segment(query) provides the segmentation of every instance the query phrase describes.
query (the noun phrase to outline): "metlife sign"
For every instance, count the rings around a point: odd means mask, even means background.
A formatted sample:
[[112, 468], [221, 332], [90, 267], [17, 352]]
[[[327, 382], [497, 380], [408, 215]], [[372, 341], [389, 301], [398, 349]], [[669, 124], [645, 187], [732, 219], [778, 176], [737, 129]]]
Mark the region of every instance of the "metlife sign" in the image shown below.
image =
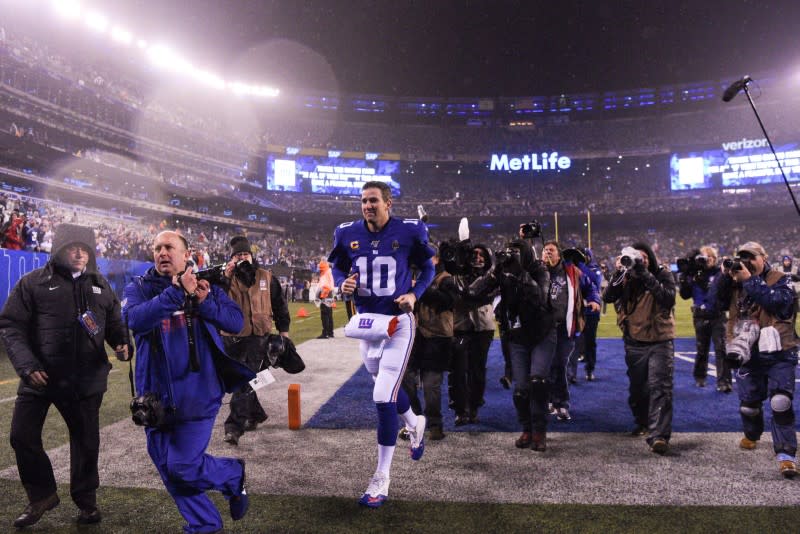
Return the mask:
[[522, 171], [532, 171], [565, 170], [571, 168], [571, 159], [566, 156], [559, 156], [558, 152], [555, 151], [550, 153], [546, 152], [539, 154], [534, 153], [511, 157], [507, 154], [492, 154], [490, 162], [489, 171], [495, 171], [511, 172]]

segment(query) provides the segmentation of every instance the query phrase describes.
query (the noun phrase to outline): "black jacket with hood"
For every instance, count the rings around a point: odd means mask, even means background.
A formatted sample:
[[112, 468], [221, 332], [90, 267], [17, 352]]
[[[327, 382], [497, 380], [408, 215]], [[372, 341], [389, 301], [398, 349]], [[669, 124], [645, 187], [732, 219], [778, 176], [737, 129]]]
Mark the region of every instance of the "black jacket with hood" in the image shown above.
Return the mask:
[[[122, 321], [119, 301], [107, 280], [97, 272], [94, 235], [92, 228], [62, 223], [57, 229], [53, 245], [53, 253], [45, 267], [32, 271], [21, 278], [12, 291], [0, 315], [0, 338], [4, 342], [10, 360], [21, 379], [17, 394], [45, 395], [54, 398], [78, 399], [104, 392], [107, 387], [107, 377], [111, 367], [103, 342], [116, 346], [127, 342], [125, 327]], [[86, 244], [90, 250], [86, 270], [79, 277], [73, 277], [69, 268], [60, 260], [66, 247], [74, 243]], [[88, 309], [94, 314], [100, 331], [92, 337], [79, 322], [78, 317]], [[34, 387], [27, 378], [34, 371], [46, 371], [49, 384], [43, 388]]]

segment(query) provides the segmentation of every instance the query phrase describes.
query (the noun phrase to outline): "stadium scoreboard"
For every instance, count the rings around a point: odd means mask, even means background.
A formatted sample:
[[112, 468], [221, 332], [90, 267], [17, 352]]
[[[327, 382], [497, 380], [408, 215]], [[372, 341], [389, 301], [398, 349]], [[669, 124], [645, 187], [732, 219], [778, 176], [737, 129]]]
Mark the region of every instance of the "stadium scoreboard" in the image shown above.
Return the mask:
[[717, 148], [677, 153], [672, 154], [670, 158], [670, 182], [672, 191], [711, 188], [732, 188], [756, 185], [780, 183], [783, 181], [778, 163], [782, 166], [789, 181], [800, 181], [800, 149], [797, 143], [789, 143], [776, 147], [777, 162], [765, 139], [745, 139], [724, 142]]
[[351, 195], [360, 196], [362, 186], [368, 181], [380, 181], [386, 183], [391, 188], [393, 196], [400, 196], [400, 185], [398, 181], [402, 166], [399, 154], [387, 153], [352, 152], [322, 149], [270, 146], [266, 158], [266, 190], [313, 193], [331, 195]]

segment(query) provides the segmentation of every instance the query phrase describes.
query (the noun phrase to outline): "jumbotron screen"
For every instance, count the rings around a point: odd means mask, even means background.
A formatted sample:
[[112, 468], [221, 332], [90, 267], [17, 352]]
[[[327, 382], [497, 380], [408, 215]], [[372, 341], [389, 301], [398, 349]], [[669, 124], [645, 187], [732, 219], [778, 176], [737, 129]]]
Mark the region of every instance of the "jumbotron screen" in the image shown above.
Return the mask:
[[370, 181], [379, 181], [387, 183], [391, 188], [393, 196], [400, 196], [400, 185], [398, 180], [401, 170], [401, 161], [393, 159], [378, 159], [378, 155], [366, 153], [363, 158], [343, 158], [338, 151], [329, 151], [327, 155], [305, 155], [300, 153], [292, 154], [268, 154], [266, 162], [266, 182], [268, 190], [300, 192], [334, 195], [360, 195], [363, 184]]
[[[744, 139], [722, 143], [721, 148], [671, 154], [670, 162], [671, 190], [684, 190], [719, 187], [727, 188], [776, 183], [782, 182], [780, 168], [765, 139]], [[800, 181], [800, 150], [797, 143], [788, 143], [775, 148], [780, 163], [789, 181]]]

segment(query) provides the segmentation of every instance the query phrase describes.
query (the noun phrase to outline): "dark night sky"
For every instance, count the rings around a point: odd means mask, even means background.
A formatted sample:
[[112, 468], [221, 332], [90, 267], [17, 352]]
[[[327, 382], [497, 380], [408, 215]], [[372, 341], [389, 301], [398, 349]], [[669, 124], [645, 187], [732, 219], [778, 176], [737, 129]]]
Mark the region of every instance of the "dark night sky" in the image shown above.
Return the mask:
[[799, 0], [741, 0], [539, 1], [459, 1], [431, 0], [414, 2], [375, 0], [122, 0], [112, 3], [88, 2], [125, 21], [138, 33], [166, 37], [189, 58], [235, 78], [234, 65], [249, 65], [251, 70], [242, 78], [275, 83], [284, 91], [319, 86], [351, 93], [427, 96], [458, 96], [541, 95], [637, 88], [683, 82], [726, 79], [767, 70], [800, 70]]

